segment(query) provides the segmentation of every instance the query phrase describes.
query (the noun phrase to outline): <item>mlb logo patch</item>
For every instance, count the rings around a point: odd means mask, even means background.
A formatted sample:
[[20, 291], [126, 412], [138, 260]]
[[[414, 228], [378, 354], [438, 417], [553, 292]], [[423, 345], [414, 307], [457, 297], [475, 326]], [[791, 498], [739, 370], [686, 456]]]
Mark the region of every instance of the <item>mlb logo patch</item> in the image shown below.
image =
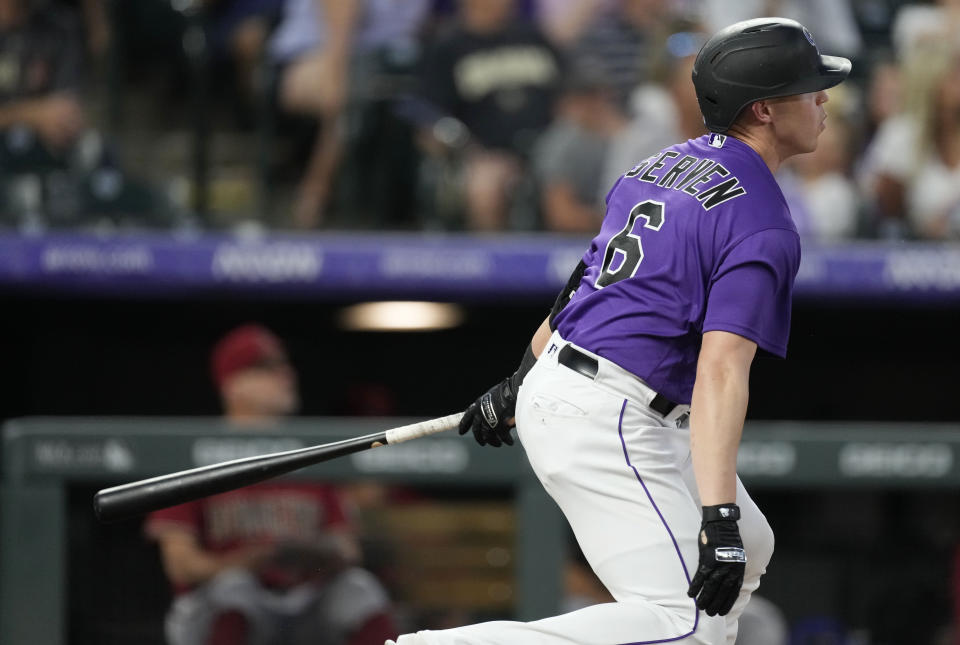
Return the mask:
[[722, 148], [726, 140], [726, 135], [714, 133], [709, 136], [708, 145], [715, 148]]

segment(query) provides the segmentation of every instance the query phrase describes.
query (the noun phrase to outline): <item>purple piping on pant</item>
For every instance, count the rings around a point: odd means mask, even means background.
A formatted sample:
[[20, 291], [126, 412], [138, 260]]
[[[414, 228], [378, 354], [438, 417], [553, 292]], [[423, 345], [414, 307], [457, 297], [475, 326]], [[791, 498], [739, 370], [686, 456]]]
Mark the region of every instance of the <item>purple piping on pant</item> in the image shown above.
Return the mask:
[[[629, 456], [623, 435], [623, 420], [627, 403], [626, 398], [621, 408], [618, 425], [618, 431], [626, 463], [633, 471], [638, 481], [642, 487], [651, 504], [656, 511], [664, 527], [669, 534], [681, 563], [687, 582], [690, 583], [690, 577], [680, 549], [673, 533], [647, 487], [636, 468], [632, 463]], [[620, 645], [653, 645], [657, 643], [665, 643], [677, 641], [685, 638], [696, 632], [699, 620], [699, 612], [696, 608], [695, 600], [693, 599], [695, 615], [694, 625], [691, 631], [683, 635], [672, 638], [649, 641], [644, 641], [625, 643]]]

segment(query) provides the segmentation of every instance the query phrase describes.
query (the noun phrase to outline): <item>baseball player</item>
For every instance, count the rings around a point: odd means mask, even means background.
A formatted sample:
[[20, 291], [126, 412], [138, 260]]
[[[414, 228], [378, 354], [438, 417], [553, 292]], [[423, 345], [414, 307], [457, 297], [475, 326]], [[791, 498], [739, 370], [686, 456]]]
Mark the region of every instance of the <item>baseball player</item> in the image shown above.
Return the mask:
[[800, 257], [799, 238], [773, 174], [787, 157], [814, 150], [825, 120], [826, 89], [844, 80], [851, 67], [847, 59], [821, 55], [812, 35], [796, 21], [768, 17], [737, 23], [718, 32], [700, 49], [692, 75], [708, 135], [665, 148], [625, 173], [608, 193], [606, 218], [550, 314], [537, 330], [517, 372], [488, 391], [467, 409], [460, 432], [472, 431], [480, 444], [511, 444], [514, 421], [533, 470], [567, 518], [588, 561], [616, 601], [529, 623], [502, 621], [401, 636], [397, 645], [536, 644], [596, 645], [658, 643], [734, 644], [739, 617], [773, 553], [773, 531], [736, 476], [736, 457], [747, 405], [749, 370], [756, 353], [785, 356], [790, 321], [792, 288]]

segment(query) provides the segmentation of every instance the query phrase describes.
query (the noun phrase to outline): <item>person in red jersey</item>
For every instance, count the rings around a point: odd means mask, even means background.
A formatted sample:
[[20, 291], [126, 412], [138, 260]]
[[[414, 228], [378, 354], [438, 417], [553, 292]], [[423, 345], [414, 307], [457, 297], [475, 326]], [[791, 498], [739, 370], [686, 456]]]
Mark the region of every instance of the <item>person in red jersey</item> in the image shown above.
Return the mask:
[[[145, 525], [146, 534], [158, 543], [163, 566], [176, 594], [166, 620], [166, 637], [171, 645], [269, 645], [276, 643], [324, 645], [379, 645], [396, 634], [388, 595], [374, 576], [358, 566], [360, 553], [338, 491], [332, 486], [309, 482], [280, 480], [263, 483], [151, 513]], [[212, 351], [212, 373], [222, 399], [226, 421], [238, 431], [262, 431], [299, 409], [297, 378], [282, 342], [266, 328], [247, 324], [228, 333]]]

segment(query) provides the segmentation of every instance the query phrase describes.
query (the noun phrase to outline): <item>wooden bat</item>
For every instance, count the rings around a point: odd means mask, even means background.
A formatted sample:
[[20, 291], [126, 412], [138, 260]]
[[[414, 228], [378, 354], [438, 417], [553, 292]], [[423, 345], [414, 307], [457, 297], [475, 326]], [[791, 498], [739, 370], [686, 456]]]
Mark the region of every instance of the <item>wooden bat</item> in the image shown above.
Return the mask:
[[94, 497], [94, 509], [97, 517], [104, 522], [115, 521], [260, 482], [304, 467], [373, 448], [395, 444], [453, 429], [458, 426], [463, 412], [399, 427], [363, 436], [325, 444], [229, 461], [151, 478], [101, 490]]

